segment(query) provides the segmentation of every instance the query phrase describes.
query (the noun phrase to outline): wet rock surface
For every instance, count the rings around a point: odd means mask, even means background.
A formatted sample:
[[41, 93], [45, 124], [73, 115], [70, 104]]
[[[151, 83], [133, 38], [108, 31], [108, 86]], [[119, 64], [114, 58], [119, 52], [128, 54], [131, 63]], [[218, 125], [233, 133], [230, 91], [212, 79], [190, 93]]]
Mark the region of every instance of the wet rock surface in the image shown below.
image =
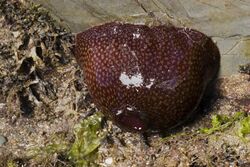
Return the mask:
[[7, 140], [4, 136], [0, 135], [0, 146], [4, 145], [7, 141]]
[[[74, 43], [74, 35], [58, 25], [43, 8], [25, 1], [1, 0], [0, 6], [0, 133], [7, 141], [0, 148], [0, 166], [75, 166], [69, 155], [72, 146], [78, 138], [75, 132], [75, 126], [83, 120], [88, 120], [97, 110], [91, 100], [82, 77], [82, 73], [75, 61], [72, 51]], [[250, 161], [249, 156], [250, 149], [249, 134], [239, 135], [239, 131], [243, 125], [241, 121], [246, 119], [247, 115], [230, 120], [222, 119], [217, 129], [210, 134], [200, 132], [200, 128], [210, 128], [212, 123], [210, 117], [217, 114], [224, 115], [234, 118], [235, 113], [240, 111], [246, 114], [250, 112], [250, 77], [248, 73], [241, 73], [218, 79], [215, 93], [210, 101], [210, 105], [206, 104], [201, 111], [191, 122], [186, 124], [175, 131], [167, 132], [164, 137], [157, 135], [148, 136], [146, 142], [140, 135], [123, 131], [108, 121], [104, 121], [101, 125], [101, 131], [105, 132], [106, 136], [104, 140], [95, 140], [99, 142], [83, 154], [92, 166], [210, 166], [248, 166]], [[94, 159], [90, 159], [88, 155], [94, 153], [98, 156]], [[85, 132], [94, 127], [90, 126], [89, 128], [84, 127]]]
[[94, 26], [100, 25], [109, 22], [116, 21], [137, 24], [147, 24], [145, 25], [162, 24], [167, 25], [171, 24], [177, 27], [185, 27], [192, 28], [204, 33], [212, 38], [216, 42], [221, 54], [222, 63], [220, 75], [223, 76], [228, 76], [238, 73], [238, 66], [243, 64], [249, 61], [250, 49], [249, 36], [250, 30], [248, 26], [249, 24], [250, 4], [248, 1], [236, 0], [232, 1], [228, 0], [220, 0], [222, 1], [210, 0], [180, 0], [176, 1], [158, 0], [126, 0], [120, 1], [108, 0], [104, 1], [96, 0], [72, 0], [68, 1], [52, 0], [31, 0], [35, 2], [43, 4], [59, 22], [69, 28], [74, 32], [80, 32]]

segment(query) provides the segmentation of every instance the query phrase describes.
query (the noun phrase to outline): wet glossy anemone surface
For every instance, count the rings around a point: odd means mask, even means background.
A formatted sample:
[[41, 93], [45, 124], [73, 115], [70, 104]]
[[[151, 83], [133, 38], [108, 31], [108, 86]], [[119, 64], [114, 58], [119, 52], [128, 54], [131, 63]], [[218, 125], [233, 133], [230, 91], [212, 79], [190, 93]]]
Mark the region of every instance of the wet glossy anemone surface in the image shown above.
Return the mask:
[[142, 25], [125, 24], [113, 22], [91, 28], [76, 35], [76, 52], [75, 56], [84, 73], [86, 83], [94, 102], [102, 112], [120, 126], [128, 130], [143, 132], [149, 130], [163, 130], [178, 125], [188, 118], [195, 110], [201, 99], [206, 88], [209, 83], [216, 75], [218, 71], [220, 59], [220, 54], [217, 47], [210, 38], [202, 33], [192, 29], [163, 26], [150, 27]]

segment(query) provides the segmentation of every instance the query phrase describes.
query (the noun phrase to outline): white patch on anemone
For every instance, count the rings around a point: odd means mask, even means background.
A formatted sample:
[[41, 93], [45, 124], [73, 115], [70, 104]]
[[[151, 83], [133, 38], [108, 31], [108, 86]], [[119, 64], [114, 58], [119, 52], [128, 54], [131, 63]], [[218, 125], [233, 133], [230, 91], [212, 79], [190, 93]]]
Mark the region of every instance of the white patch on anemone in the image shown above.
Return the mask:
[[136, 39], [140, 37], [141, 35], [139, 31], [139, 29], [136, 29], [138, 30], [134, 33], [133, 34], [133, 39]]
[[141, 74], [142, 73], [137, 73], [133, 75], [127, 75], [127, 73], [126, 72], [122, 72], [119, 78], [123, 85], [127, 86], [127, 88], [134, 87], [139, 87], [143, 86], [143, 78]]
[[116, 25], [113, 29], [113, 34], [117, 34], [118, 32], [117, 31], [117, 27]]
[[139, 38], [140, 36], [140, 34], [138, 33], [133, 33], [133, 39]]
[[150, 82], [147, 86], [146, 84], [146, 88], [150, 89], [151, 87], [154, 83], [155, 79], [151, 78], [150, 77]]
[[133, 108], [131, 107], [127, 107], [127, 110], [132, 111], [133, 111]]
[[117, 115], [119, 115], [123, 113], [123, 111], [122, 110], [118, 110], [116, 114]]

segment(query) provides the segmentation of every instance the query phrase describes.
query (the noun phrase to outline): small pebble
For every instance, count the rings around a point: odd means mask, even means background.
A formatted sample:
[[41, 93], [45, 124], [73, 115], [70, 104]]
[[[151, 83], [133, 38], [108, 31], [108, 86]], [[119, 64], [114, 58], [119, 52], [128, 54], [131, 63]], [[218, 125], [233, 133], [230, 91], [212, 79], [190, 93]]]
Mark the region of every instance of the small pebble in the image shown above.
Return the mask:
[[7, 140], [4, 136], [0, 135], [0, 146], [4, 145], [7, 141]]
[[19, 31], [16, 31], [12, 32], [12, 33], [14, 37], [15, 38], [19, 37], [21, 33]]
[[105, 162], [106, 165], [111, 165], [113, 163], [113, 159], [110, 157], [106, 159]]

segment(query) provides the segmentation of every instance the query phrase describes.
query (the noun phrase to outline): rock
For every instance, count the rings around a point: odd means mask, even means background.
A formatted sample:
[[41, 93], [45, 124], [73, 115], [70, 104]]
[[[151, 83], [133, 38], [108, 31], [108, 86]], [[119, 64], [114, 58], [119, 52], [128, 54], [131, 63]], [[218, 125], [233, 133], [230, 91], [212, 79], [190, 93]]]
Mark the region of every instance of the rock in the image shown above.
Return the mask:
[[0, 146], [4, 145], [7, 141], [7, 140], [4, 136], [0, 135]]

